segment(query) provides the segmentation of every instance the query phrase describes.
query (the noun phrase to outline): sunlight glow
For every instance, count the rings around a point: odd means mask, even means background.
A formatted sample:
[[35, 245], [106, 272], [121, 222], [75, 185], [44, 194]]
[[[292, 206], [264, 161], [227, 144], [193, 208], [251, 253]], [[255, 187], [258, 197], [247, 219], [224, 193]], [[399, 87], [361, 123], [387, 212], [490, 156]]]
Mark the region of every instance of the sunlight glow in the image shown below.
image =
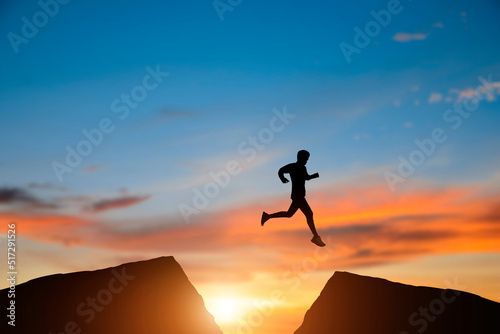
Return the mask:
[[214, 317], [217, 323], [222, 323], [237, 322], [238, 317], [242, 316], [244, 312], [243, 301], [237, 298], [231, 297], [217, 297], [206, 300], [207, 308]]

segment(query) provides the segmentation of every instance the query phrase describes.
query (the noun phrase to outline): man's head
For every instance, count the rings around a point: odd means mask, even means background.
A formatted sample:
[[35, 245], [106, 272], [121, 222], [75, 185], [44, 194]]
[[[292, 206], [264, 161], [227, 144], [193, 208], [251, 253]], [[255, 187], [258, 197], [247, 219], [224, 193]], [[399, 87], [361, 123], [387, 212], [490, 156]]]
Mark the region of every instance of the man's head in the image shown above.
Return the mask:
[[304, 150], [300, 150], [297, 154], [297, 162], [301, 164], [306, 165], [307, 162], [309, 158], [310, 154], [308, 151]]

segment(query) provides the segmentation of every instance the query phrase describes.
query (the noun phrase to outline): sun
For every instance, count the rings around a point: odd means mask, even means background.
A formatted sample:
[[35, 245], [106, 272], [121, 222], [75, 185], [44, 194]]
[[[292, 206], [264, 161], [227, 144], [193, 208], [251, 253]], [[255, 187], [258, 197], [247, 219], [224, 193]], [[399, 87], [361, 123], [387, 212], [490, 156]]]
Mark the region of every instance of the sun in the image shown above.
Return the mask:
[[236, 322], [238, 318], [241, 314], [243, 310], [242, 305], [242, 301], [236, 298], [232, 297], [217, 297], [206, 300], [207, 308], [214, 317], [216, 322], [221, 323], [225, 323]]

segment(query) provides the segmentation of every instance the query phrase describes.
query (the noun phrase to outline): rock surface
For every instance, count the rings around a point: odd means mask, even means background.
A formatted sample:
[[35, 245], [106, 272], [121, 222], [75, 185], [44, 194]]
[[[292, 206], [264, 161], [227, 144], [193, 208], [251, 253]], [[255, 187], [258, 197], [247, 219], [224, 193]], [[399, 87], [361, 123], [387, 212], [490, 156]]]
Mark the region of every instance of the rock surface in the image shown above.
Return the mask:
[[463, 291], [414, 286], [391, 282], [384, 279], [362, 276], [344, 272], [336, 272], [330, 279], [317, 299], [306, 313], [303, 323], [294, 334], [389, 334], [411, 334], [415, 333], [436, 334], [452, 333], [461, 334], [500, 333], [500, 304]]
[[[159, 333], [186, 334], [221, 334], [220, 328], [216, 324], [213, 317], [206, 309], [202, 298], [188, 279], [182, 268], [173, 257], [162, 257], [150, 260], [123, 264], [115, 267], [100, 270], [60, 274], [37, 278], [17, 286], [15, 299], [16, 311], [15, 328], [8, 325], [5, 317], [0, 328], [2, 333], [85, 334], [108, 334], [112, 333], [129, 334]], [[8, 305], [7, 288], [1, 291], [2, 306]]]

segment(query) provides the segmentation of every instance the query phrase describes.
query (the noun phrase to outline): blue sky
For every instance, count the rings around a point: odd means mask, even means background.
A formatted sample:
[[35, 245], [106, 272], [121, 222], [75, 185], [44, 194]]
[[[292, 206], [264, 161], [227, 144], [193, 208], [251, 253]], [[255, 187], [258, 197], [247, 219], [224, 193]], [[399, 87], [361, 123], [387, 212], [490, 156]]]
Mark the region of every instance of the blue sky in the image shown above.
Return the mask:
[[[212, 1], [69, 1], [26, 42], [13, 47], [8, 35], [23, 35], [23, 16], [30, 22], [42, 9], [36, 1], [6, 1], [0, 4], [0, 77], [0, 176], [0, 209], [3, 214], [23, 214], [39, 217], [63, 217], [85, 231], [60, 232], [51, 239], [38, 239], [39, 235], [57, 233], [43, 229], [26, 235], [26, 262], [37, 265], [25, 279], [48, 273], [74, 269], [69, 258], [60, 257], [58, 264], [46, 258], [60, 248], [78, 256], [84, 264], [103, 246], [83, 241], [83, 248], [68, 250], [65, 243], [74, 234], [97, 235], [110, 226], [139, 233], [160, 228], [177, 228], [182, 220], [178, 205], [192, 203], [194, 192], [212, 181], [208, 173], [224, 171], [229, 160], [239, 162], [241, 169], [196, 218], [206, 225], [212, 216], [256, 204], [255, 217], [260, 218], [260, 206], [274, 200], [287, 206], [289, 188], [281, 185], [276, 174], [281, 165], [294, 161], [298, 149], [310, 150], [309, 172], [320, 172], [321, 182], [308, 184], [308, 195], [346, 192], [346, 198], [364, 187], [376, 186], [384, 196], [397, 202], [407, 194], [466, 189], [494, 200], [500, 180], [499, 127], [500, 63], [499, 22], [500, 5], [499, 1], [400, 1], [400, 14], [392, 14], [390, 22], [347, 62], [339, 46], [342, 42], [354, 45], [355, 27], [362, 29], [375, 18], [369, 12], [386, 10], [391, 1], [244, 1], [219, 17]], [[397, 172], [399, 154], [407, 158], [416, 147], [414, 141], [429, 138], [436, 127], [444, 129], [448, 139], [392, 193], [387, 185], [383, 172]], [[60, 182], [53, 170], [53, 161], [64, 163], [67, 145], [74, 149], [85, 138], [81, 131], [98, 128], [102, 119], [109, 119], [115, 128]], [[481, 83], [480, 77], [490, 80], [492, 91], [456, 131], [442, 117], [456, 103], [463, 103]], [[141, 89], [151, 68], [169, 73], [122, 120], [112, 107], [114, 101]], [[270, 126], [277, 110], [295, 116], [261, 148], [250, 162], [238, 147], [249, 148], [249, 136], [256, 136]], [[112, 264], [114, 260], [131, 258], [118, 249], [108, 250], [107, 257], [93, 264]], [[491, 243], [491, 251], [498, 258], [498, 249]], [[466, 252], [487, 252], [473, 247]]]
[[[458, 100], [458, 93], [479, 85], [478, 76], [492, 76], [492, 81], [498, 81], [498, 45], [495, 41], [500, 23], [495, 18], [498, 12], [498, 2], [406, 1], [399, 3], [399, 13], [391, 15], [390, 21], [348, 64], [339, 47], [341, 41], [354, 45], [355, 27], [363, 29], [373, 18], [370, 12], [386, 10], [391, 1], [338, 3], [322, 1], [302, 2], [294, 1], [244, 2], [223, 13], [223, 22], [210, 1], [176, 2], [146, 1], [139, 5], [135, 2], [71, 2], [59, 6], [58, 10], [27, 44], [19, 44], [17, 53], [7, 37], [8, 32], [22, 35], [23, 16], [31, 20], [41, 9], [37, 2], [5, 2], [1, 27], [6, 39], [0, 46], [4, 60], [0, 66], [2, 76], [1, 103], [5, 185], [22, 186], [30, 182], [59, 183], [51, 167], [52, 161], [64, 161], [66, 144], [74, 148], [83, 137], [81, 131], [96, 128], [103, 117], [111, 119], [115, 128], [71, 174], [66, 174], [62, 185], [76, 193], [116, 192], [120, 189], [146, 189], [159, 180], [167, 182], [203, 178], [210, 169], [217, 170], [228, 160], [240, 157], [236, 147], [251, 134], [256, 134], [271, 119], [273, 108], [286, 108], [298, 118], [273, 140], [260, 155], [269, 159], [256, 173], [250, 167], [244, 174], [255, 183], [295, 156], [297, 148], [308, 148], [313, 153], [312, 166], [328, 175], [347, 173], [353, 168], [372, 170], [398, 164], [397, 156], [414, 150], [414, 140], [428, 137], [432, 129], [443, 124], [442, 113]], [[449, 162], [446, 169], [423, 165], [416, 175], [446, 182], [475, 181], [493, 175], [498, 164], [498, 156], [490, 154], [497, 140], [498, 102], [482, 101], [479, 111], [437, 151], [444, 151], [440, 158]], [[111, 102], [142, 82], [149, 66], [170, 73], [123, 121], [110, 108]], [[165, 201], [192, 196], [189, 189], [173, 190]], [[255, 194], [241, 191], [235, 195], [243, 201]], [[397, 40], [398, 34], [408, 34], [410, 41]], [[438, 94], [439, 99], [429, 103], [432, 94]], [[263, 191], [273, 192], [273, 187], [264, 186]], [[166, 193], [156, 189], [159, 197]]]

